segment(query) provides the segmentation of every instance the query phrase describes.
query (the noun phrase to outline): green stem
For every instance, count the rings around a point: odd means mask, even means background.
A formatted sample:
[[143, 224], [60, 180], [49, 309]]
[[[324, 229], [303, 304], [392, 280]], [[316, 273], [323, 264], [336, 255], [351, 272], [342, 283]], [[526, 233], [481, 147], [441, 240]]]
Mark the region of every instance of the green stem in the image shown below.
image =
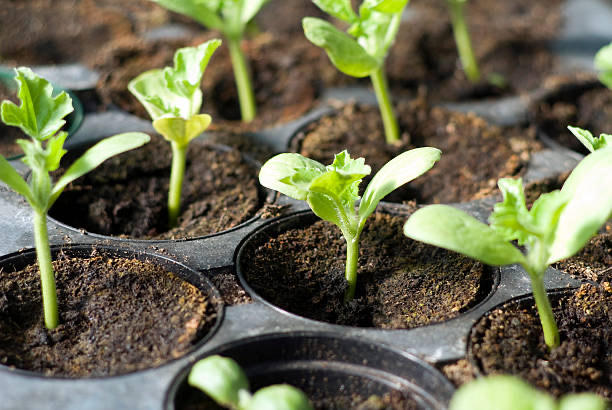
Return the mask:
[[59, 317], [55, 277], [52, 263], [47, 228], [46, 213], [34, 210], [34, 231], [36, 251], [40, 273], [44, 316], [45, 326], [51, 330], [57, 327], [59, 323]]
[[543, 330], [545, 343], [550, 349], [558, 347], [560, 344], [560, 338], [556, 322], [553, 313], [552, 308], [543, 283], [542, 276], [531, 275], [531, 279], [534, 298], [542, 326]]
[[250, 122], [256, 117], [256, 107], [254, 93], [249, 72], [248, 64], [240, 46], [241, 38], [239, 37], [233, 38], [228, 38], [228, 43], [239, 99], [241, 114], [243, 122]]
[[463, 12], [463, 2], [456, 0], [447, 0], [448, 5], [450, 12], [454, 35], [461, 62], [465, 73], [469, 81], [473, 83], [478, 82], [480, 78], [480, 74], [477, 62], [475, 58], [469, 33], [465, 20]]
[[370, 77], [375, 91], [381, 114], [385, 131], [386, 142], [389, 144], [399, 141], [399, 127], [394, 113], [389, 94], [387, 81], [384, 71], [384, 64], [379, 69], [371, 73]]
[[347, 237], [347, 255], [345, 277], [349, 284], [349, 286], [345, 294], [345, 302], [353, 300], [355, 293], [357, 278], [357, 271], [359, 255], [359, 235], [352, 237]]
[[180, 214], [180, 209], [182, 185], [186, 163], [186, 157], [188, 145], [182, 146], [174, 142], [171, 142], [172, 150], [172, 161], [168, 201], [168, 223], [169, 229], [176, 227], [178, 222], [178, 218]]

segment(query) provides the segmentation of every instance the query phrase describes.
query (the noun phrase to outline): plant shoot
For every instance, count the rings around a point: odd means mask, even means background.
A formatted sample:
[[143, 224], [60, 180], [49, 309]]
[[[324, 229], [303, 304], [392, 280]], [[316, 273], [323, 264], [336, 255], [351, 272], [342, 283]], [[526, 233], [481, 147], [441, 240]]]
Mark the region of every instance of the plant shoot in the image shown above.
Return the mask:
[[172, 161], [168, 200], [168, 225], [170, 229], [177, 226], [180, 208], [182, 186], [186, 163], [187, 152], [190, 141], [202, 134], [213, 121], [209, 114], [200, 114], [202, 102], [202, 93], [200, 85], [204, 72], [213, 53], [221, 44], [220, 40], [214, 39], [195, 47], [182, 48], [176, 51], [174, 58], [174, 67], [167, 67], [163, 69], [154, 69], [141, 74], [128, 84], [128, 89], [143, 105], [152, 119], [155, 130], [170, 142], [172, 150]]
[[312, 0], [318, 7], [328, 14], [349, 24], [348, 34], [341, 31], [331, 24], [321, 19], [309, 17], [303, 19], [303, 29], [308, 40], [325, 50], [334, 66], [343, 73], [355, 77], [370, 77], [376, 94], [384, 126], [387, 144], [399, 141], [399, 129], [396, 117], [393, 110], [386, 77], [384, 64], [388, 51], [395, 39], [400, 24], [402, 12], [409, 0], [364, 0], [359, 9], [359, 15], [353, 11], [350, 0]]
[[612, 135], [603, 133], [598, 137], [594, 137], [590, 131], [579, 128], [578, 127], [568, 126], [568, 128], [576, 137], [590, 152], [594, 152], [596, 150], [605, 148], [610, 147], [612, 148]]
[[[489, 219], [490, 227], [454, 207], [442, 205], [433, 205], [420, 209], [411, 216], [404, 226], [404, 233], [410, 238], [458, 252], [493, 266], [520, 264], [529, 275], [538, 312], [543, 329], [545, 343], [551, 349], [560, 346], [560, 337], [543, 281], [546, 269], [551, 264], [571, 256], [578, 252], [610, 217], [612, 212], [612, 148], [598, 150], [584, 158], [572, 172], [561, 189], [541, 195], [534, 203], [529, 211], [526, 207], [522, 181], [505, 178], [497, 182], [505, 200], [496, 205]], [[525, 255], [511, 243], [515, 240], [527, 250]]]
[[440, 157], [441, 153], [438, 149], [425, 147], [404, 152], [385, 164], [369, 183], [357, 208], [354, 204], [361, 198], [358, 194], [359, 186], [363, 178], [371, 173], [371, 168], [366, 165], [364, 158], [352, 159], [346, 150], [336, 155], [332, 164], [327, 166], [296, 153], [285, 153], [277, 155], [264, 164], [260, 172], [259, 180], [262, 185], [280, 192], [295, 199], [306, 201], [314, 213], [320, 218], [330, 222], [339, 227], [347, 243], [347, 255], [345, 277], [349, 286], [345, 294], [345, 301], [351, 301], [354, 297], [356, 286], [359, 251], [359, 238], [367, 219], [374, 211], [380, 200], [394, 190], [428, 171]]
[[594, 64], [597, 69], [601, 71], [599, 75], [600, 81], [610, 89], [612, 89], [612, 41], [611, 43], [599, 50], [594, 59]]
[[256, 104], [250, 75], [248, 62], [241, 48], [241, 43], [246, 31], [251, 27], [253, 19], [268, 0], [150, 0], [170, 10], [184, 15], [193, 19], [207, 28], [213, 30], [217, 30], [225, 37], [229, 48], [240, 105], [241, 114], [243, 122], [250, 122], [256, 117]]
[[283, 410], [312, 410], [313, 408], [305, 394], [300, 390], [288, 384], [273, 385], [261, 389], [251, 395], [247, 376], [236, 361], [218, 355], [214, 355], [198, 361], [193, 367], [188, 377], [188, 384], [199, 389], [209, 396], [219, 405], [234, 410], [262, 410], [266, 409]]
[[18, 96], [20, 100], [19, 106], [9, 101], [4, 101], [1, 106], [1, 119], [7, 125], [19, 127], [31, 140], [21, 139], [17, 141], [25, 155], [22, 161], [32, 170], [31, 179], [29, 184], [23, 179], [4, 157], [0, 156], [0, 180], [25, 198], [34, 212], [34, 233], [37, 258], [40, 272], [45, 326], [49, 329], [57, 328], [59, 321], [57, 295], [47, 230], [47, 213], [67, 185], [74, 180], [92, 170], [110, 157], [143, 145], [149, 141], [149, 136], [142, 133], [129, 133], [117, 135], [106, 139], [96, 144], [75, 161], [57, 181], [53, 182], [49, 173], [58, 169], [61, 159], [66, 152], [62, 147], [68, 134], [60, 130], [65, 123], [64, 117], [73, 111], [72, 101], [65, 91], [54, 97], [51, 84], [46, 80], [36, 75], [28, 68], [16, 68], [16, 80], [19, 87]]
[[455, 41], [464, 72], [470, 82], [475, 83], [479, 81], [481, 76], [477, 61], [475, 57], [469, 32], [464, 16], [464, 7], [467, 0], [446, 0], [451, 17], [451, 19]]

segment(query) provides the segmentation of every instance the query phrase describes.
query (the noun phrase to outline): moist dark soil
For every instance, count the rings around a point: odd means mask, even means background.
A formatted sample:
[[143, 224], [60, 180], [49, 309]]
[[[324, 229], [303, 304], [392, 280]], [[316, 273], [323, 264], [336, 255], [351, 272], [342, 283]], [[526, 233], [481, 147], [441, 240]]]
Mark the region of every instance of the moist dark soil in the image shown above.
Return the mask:
[[[244, 124], [240, 121], [240, 112], [230, 57], [227, 47], [223, 44], [213, 55], [203, 78], [203, 111], [212, 115], [213, 119], [211, 130], [222, 128], [237, 131], [252, 131], [297, 119], [312, 108], [326, 77], [338, 76], [337, 70], [327, 63], [324, 51], [313, 45], [304, 38], [292, 38], [264, 33], [243, 42], [243, 49], [250, 62], [253, 84], [258, 111], [257, 117], [252, 123]], [[194, 38], [170, 41], [144, 42], [127, 41], [113, 44], [101, 53], [95, 65], [101, 70], [102, 76], [97, 88], [105, 105], [113, 105], [144, 118], [149, 118], [143, 107], [127, 89], [127, 83], [145, 70], [172, 65], [172, 58], [176, 48], [197, 45], [213, 38], [221, 38], [218, 32], [207, 32]]]
[[[108, 160], [95, 170], [69, 185], [49, 212], [50, 216], [70, 226], [98, 234], [139, 239], [172, 239], [203, 236], [231, 228], [253, 217], [262, 204], [264, 199], [259, 189], [257, 178], [257, 168], [243, 158], [239, 152], [232, 149], [217, 147], [195, 140], [190, 144], [182, 194], [182, 210], [177, 227], [167, 231], [167, 202], [171, 157], [170, 144], [157, 135], [150, 143], [139, 149], [128, 152]], [[69, 159], [61, 164], [69, 164]]]
[[9, 6], [0, 9], [0, 36], [3, 40], [0, 46], [0, 53], [4, 63], [11, 63], [16, 65], [53, 64], [90, 61], [103, 46], [118, 39], [138, 34], [149, 28], [165, 23], [169, 18], [166, 10], [147, 0], [131, 0], [127, 2], [119, 0], [29, 0], [27, 1], [9, 1]]
[[210, 279], [219, 291], [224, 302], [225, 306], [229, 306], [249, 303], [253, 302], [251, 298], [246, 292], [240, 284], [236, 276], [231, 269], [227, 268], [215, 274]]
[[609, 224], [603, 228], [605, 231], [592, 238], [576, 256], [560, 262], [552, 266], [580, 279], [593, 281], [598, 283], [612, 293], [612, 224]]
[[36, 264], [16, 272], [3, 271], [0, 283], [0, 364], [54, 376], [87, 377], [118, 375], [157, 366], [184, 355], [202, 338], [215, 322], [216, 314], [212, 304], [200, 290], [159, 266], [149, 262], [98, 255], [95, 250], [90, 258], [72, 258], [63, 256], [53, 263], [56, 276], [61, 325], [54, 330], [47, 330], [43, 324], [39, 272]]
[[575, 291], [562, 297], [553, 303], [555, 315], [561, 336], [561, 345], [550, 352], [544, 342], [542, 330], [533, 301], [525, 306], [509, 304], [493, 311], [478, 322], [472, 331], [471, 340], [474, 358], [481, 370], [486, 374], [507, 373], [518, 375], [535, 386], [558, 396], [564, 393], [590, 391], [600, 395], [608, 400], [612, 400], [612, 299], [611, 290], [587, 284]]
[[437, 369], [441, 371], [457, 388], [473, 380], [474, 378], [474, 368], [471, 362], [466, 359], [461, 359], [456, 361], [448, 363], [442, 363], [436, 365]]
[[[6, 158], [9, 158], [23, 153], [22, 149], [16, 142], [17, 139], [28, 138], [19, 127], [9, 126], [0, 121], [0, 154]], [[6, 87], [1, 81], [0, 83], [0, 102], [7, 100], [19, 105], [19, 100], [15, 92]]]
[[[428, 172], [386, 197], [384, 201], [397, 202], [413, 199], [423, 203], [443, 203], [462, 202], [480, 198], [496, 191], [497, 180], [502, 177], [518, 177], [524, 173], [532, 151], [541, 149], [541, 145], [529, 137], [529, 133], [518, 129], [503, 129], [490, 125], [483, 119], [474, 115], [447, 111], [441, 108], [432, 108], [421, 99], [411, 102], [400, 102], [395, 106], [401, 132], [401, 143], [396, 145], [385, 144], [382, 121], [377, 107], [352, 104], [344, 105], [332, 115], [323, 117], [307, 126], [295, 139], [293, 148], [303, 155], [327, 165], [332, 162], [335, 154], [347, 149], [353, 158], [363, 157], [372, 168], [372, 176], [388, 161], [403, 152], [416, 147], [429, 146], [442, 149], [442, 157]], [[361, 190], [366, 188], [369, 178], [362, 183]]]
[[270, 0], [259, 12], [256, 17], [257, 24], [260, 31], [272, 33], [276, 36], [292, 36], [292, 38], [300, 37], [304, 37], [302, 25], [302, 19], [305, 17], [315, 17], [325, 19], [329, 17], [310, 0]]
[[402, 228], [407, 216], [393, 216], [382, 213], [376, 213], [368, 219], [360, 240], [360, 253], [356, 297], [352, 302], [345, 304], [343, 298], [347, 285], [344, 275], [346, 255], [346, 243], [338, 227], [324, 221], [319, 221], [298, 229], [290, 229], [277, 236], [263, 239], [247, 247], [243, 261], [246, 282], [262, 297], [276, 306], [302, 316], [335, 324], [365, 327], [394, 328], [411, 328], [443, 321], [457, 316], [483, 299], [492, 289], [492, 274], [480, 264], [451, 252], [410, 240], [403, 235]]
[[557, 77], [549, 83], [550, 91], [540, 100], [534, 106], [533, 112], [535, 116], [534, 120], [542, 133], [562, 145], [568, 148], [586, 155], [590, 153], [567, 128], [568, 124], [592, 131], [593, 135], [598, 136], [602, 133], [612, 133], [612, 92], [593, 79], [589, 80], [580, 78]]

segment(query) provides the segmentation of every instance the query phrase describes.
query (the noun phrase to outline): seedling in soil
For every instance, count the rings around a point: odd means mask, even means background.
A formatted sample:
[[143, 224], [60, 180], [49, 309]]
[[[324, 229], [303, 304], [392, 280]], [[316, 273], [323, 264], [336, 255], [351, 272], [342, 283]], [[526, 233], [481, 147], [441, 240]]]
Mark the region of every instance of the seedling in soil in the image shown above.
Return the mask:
[[232, 359], [214, 355], [198, 361], [193, 367], [188, 377], [188, 384], [201, 390], [209, 396], [218, 404], [224, 407], [235, 410], [261, 410], [265, 409], [286, 410], [312, 410], [313, 408], [305, 394], [300, 390], [288, 384], [273, 385], [261, 389], [251, 395], [247, 376], [238, 364]]
[[609, 88], [612, 89], [612, 41], [611, 43], [599, 50], [595, 57], [594, 64], [597, 69], [601, 71], [599, 78], [601, 82]]
[[98, 143], [88, 150], [70, 166], [64, 174], [54, 183], [49, 174], [59, 168], [60, 160], [67, 151], [62, 148], [68, 133], [60, 131], [65, 122], [64, 118], [73, 111], [72, 101], [65, 91], [54, 97], [51, 84], [46, 80], [36, 75], [28, 68], [17, 68], [15, 78], [19, 86], [18, 95], [21, 102], [20, 107], [9, 101], [4, 101], [1, 106], [1, 118], [5, 124], [21, 128], [24, 133], [31, 137], [31, 141], [23, 139], [17, 140], [25, 155], [22, 160], [32, 171], [29, 184], [21, 177], [4, 157], [0, 156], [0, 180], [25, 198], [34, 211], [34, 232], [37, 257], [40, 272], [45, 326], [49, 329], [53, 329], [59, 325], [59, 318], [55, 280], [48, 237], [46, 216], [49, 209], [69, 183], [92, 170], [110, 157], [141, 146], [149, 141], [149, 136], [142, 133], [125, 133], [108, 138]]
[[477, 379], [460, 387], [454, 395], [449, 406], [449, 410], [534, 410], [606, 410], [606, 401], [593, 393], [568, 394], [557, 400], [553, 397], [536, 389], [517, 377], [506, 375], [496, 375]]
[[128, 90], [143, 104], [153, 121], [153, 128], [171, 143], [172, 153], [172, 161], [168, 200], [168, 224], [170, 229], [177, 226], [180, 208], [182, 186], [186, 163], [186, 158], [189, 142], [203, 133], [213, 121], [209, 114], [200, 114], [202, 102], [202, 93], [200, 85], [204, 72], [213, 53], [221, 44], [220, 40], [214, 39], [195, 47], [182, 48], [176, 51], [174, 58], [174, 67], [167, 67], [163, 69], [152, 69], [140, 75], [128, 83]]
[[[612, 215], [612, 148], [598, 150], [584, 158], [572, 172], [561, 189], [541, 195], [528, 212], [525, 202], [522, 181], [505, 178], [497, 181], [505, 199], [496, 205], [489, 219], [490, 227], [454, 207], [442, 205], [433, 205], [420, 209], [411, 216], [404, 226], [404, 233], [410, 238], [458, 252], [493, 266], [521, 264], [530, 277], [535, 300], [543, 330], [545, 342], [550, 349], [560, 346], [560, 337], [543, 281], [545, 271], [550, 264], [572, 256], [580, 250], [586, 243]], [[511, 243], [515, 240], [527, 250], [525, 255]]]
[[[469, 81], [476, 84], [480, 79], [480, 73], [476, 59], [474, 55], [472, 44], [467, 25], [464, 16], [464, 6], [467, 0], [447, 0], [447, 4], [450, 12], [455, 41], [463, 69]], [[499, 77], [498, 78], [497, 83], [500, 84]]]
[[384, 126], [387, 144], [399, 141], [399, 128], [393, 109], [389, 93], [384, 64], [387, 53], [394, 41], [400, 24], [402, 12], [409, 0], [364, 0], [359, 9], [359, 16], [354, 11], [349, 0], [312, 0], [316, 5], [325, 12], [349, 24], [348, 34], [341, 31], [328, 22], [317, 18], [308, 17], [303, 19], [303, 29], [308, 40], [325, 50], [334, 66], [347, 75], [360, 78], [370, 76], [377, 98]]
[[568, 126], [568, 128], [578, 139], [590, 152], [594, 152], [596, 150], [611, 147], [612, 149], [612, 135], [603, 133], [598, 137], [594, 137], [590, 131], [579, 128], [578, 127]]
[[247, 60], [241, 48], [241, 43], [247, 29], [253, 28], [253, 19], [268, 0], [150, 0], [170, 10], [192, 18], [207, 28], [220, 31], [227, 41], [230, 53], [239, 100], [242, 119], [245, 122], [250, 122], [256, 117], [256, 104]]
[[285, 153], [277, 155], [264, 164], [260, 172], [259, 180], [262, 185], [280, 192], [295, 199], [306, 200], [313, 212], [322, 219], [331, 222], [339, 227], [347, 243], [347, 256], [345, 276], [349, 286], [345, 294], [345, 302], [354, 299], [356, 284], [359, 253], [359, 238], [367, 219], [371, 215], [382, 198], [394, 190], [428, 171], [440, 157], [441, 151], [435, 148], [425, 147], [404, 152], [384, 165], [369, 183], [357, 208], [354, 206], [359, 197], [358, 192], [362, 178], [370, 174], [371, 170], [363, 158], [352, 159], [346, 150], [336, 155], [332, 164], [326, 167], [318, 162], [294, 153]]

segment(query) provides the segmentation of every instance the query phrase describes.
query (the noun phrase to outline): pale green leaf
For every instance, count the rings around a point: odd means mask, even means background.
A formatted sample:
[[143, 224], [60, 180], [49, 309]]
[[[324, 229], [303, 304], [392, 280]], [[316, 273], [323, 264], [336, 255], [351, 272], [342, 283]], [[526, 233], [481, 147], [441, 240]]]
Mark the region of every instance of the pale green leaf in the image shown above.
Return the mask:
[[295, 186], [290, 182], [291, 178], [299, 171], [306, 170], [319, 170], [321, 173], [326, 171], [326, 167], [318, 162], [305, 157], [299, 154], [291, 153], [284, 153], [275, 156], [266, 162], [262, 167], [259, 174], [259, 180], [260, 184], [268, 188], [275, 190], [295, 199], [302, 200], [306, 199], [308, 192], [301, 186]]
[[391, 14], [381, 13], [374, 11], [368, 11], [367, 18], [363, 18], [359, 25], [359, 30], [352, 29], [351, 34], [359, 33], [357, 41], [366, 51], [370, 55], [382, 63], [387, 54], [388, 50], [393, 43], [397, 34], [401, 20], [401, 14]]
[[204, 0], [150, 0], [174, 12], [185, 15], [192, 18], [206, 27], [212, 29], [223, 29], [223, 22], [217, 13], [222, 0], [202, 1]]
[[269, 0], [242, 0], [242, 4], [241, 19], [242, 23], [246, 25], [249, 21], [253, 19], [255, 16], [268, 1]]
[[26, 182], [4, 157], [0, 155], [0, 180], [16, 192], [21, 195], [33, 206], [35, 206], [34, 197], [30, 189], [30, 188]]
[[601, 134], [598, 138], [593, 136], [593, 134], [589, 131], [577, 127], [569, 126], [567, 127], [590, 152], [607, 147], [612, 147], [612, 136], [605, 134]]
[[364, 0], [363, 4], [367, 7], [373, 10], [378, 12], [391, 14], [398, 13], [402, 12], [409, 0]]
[[383, 166], [370, 182], [365, 191], [359, 209], [359, 217], [362, 222], [374, 211], [377, 205], [383, 198], [394, 190], [416, 178], [429, 170], [441, 156], [441, 151], [435, 148], [423, 147], [404, 152], [393, 159]]
[[344, 212], [344, 209], [335, 202], [330, 196], [314, 192], [310, 192], [307, 196], [307, 201], [312, 211], [321, 219], [332, 223], [341, 228], [345, 236], [347, 236], [348, 230], [347, 216]]
[[557, 228], [561, 212], [563, 211], [569, 199], [567, 195], [558, 190], [557, 190], [543, 194], [535, 201], [529, 213], [530, 219], [532, 224], [536, 229], [536, 233], [538, 233], [540, 238], [545, 238], [546, 242], [552, 240], [555, 232]]
[[322, 10], [328, 14], [334, 17], [347, 22], [352, 22], [358, 18], [352, 8], [351, 1], [349, 0], [312, 0], [314, 4], [318, 6]]
[[18, 96], [22, 104], [18, 106], [9, 101], [3, 101], [1, 108], [1, 118], [5, 124], [19, 127], [29, 136], [40, 141], [45, 140], [54, 135], [65, 123], [64, 117], [73, 111], [71, 98], [64, 92], [54, 97], [52, 85], [47, 80], [34, 74], [29, 68], [22, 67], [16, 69], [16, 80], [19, 86]]
[[339, 154], [335, 154], [333, 163], [327, 166], [326, 169], [330, 171], [335, 171], [343, 175], [352, 177], [355, 175], [360, 175], [359, 179], [371, 173], [371, 167], [364, 164], [366, 159], [362, 158], [352, 159], [346, 149]]
[[594, 393], [581, 393], [577, 394], [569, 394], [562, 397], [559, 404], [558, 410], [606, 410], [608, 407], [605, 400], [601, 397]]
[[265, 387], [257, 391], [253, 396], [247, 407], [248, 410], [313, 410], [313, 407], [310, 403], [307, 396], [300, 390], [288, 384], [279, 384]]
[[494, 210], [489, 219], [490, 226], [507, 240], [517, 240], [520, 245], [525, 244], [529, 237], [535, 230], [531, 223], [531, 218], [526, 206], [523, 188], [522, 179], [503, 178], [498, 181], [498, 185], [503, 195], [503, 201], [494, 205]]
[[597, 69], [601, 71], [599, 78], [601, 82], [609, 88], [612, 89], [612, 41], [611, 43], [599, 50], [595, 57], [594, 64]]
[[572, 197], [584, 179], [595, 178], [599, 177], [597, 169], [604, 166], [612, 161], [611, 157], [612, 147], [598, 150], [584, 158], [574, 169], [569, 176], [562, 187], [562, 191]]
[[175, 142], [182, 147], [187, 146], [190, 141], [203, 133], [208, 128], [212, 121], [212, 118], [207, 114], [197, 114], [188, 119], [184, 119], [180, 117], [163, 117], [153, 121], [153, 126], [156, 131], [163, 136], [166, 140]]
[[219, 404], [226, 407], [237, 408], [241, 402], [240, 398], [244, 393], [249, 391], [249, 383], [246, 375], [237, 362], [232, 359], [214, 355], [201, 360], [196, 363], [191, 370], [188, 377], [188, 384], [197, 388], [209, 396]]
[[452, 207], [444, 205], [432, 205], [421, 209], [414, 213], [404, 225], [404, 234], [412, 239], [458, 252], [489, 265], [497, 266], [518, 263], [526, 263], [525, 259], [519, 250], [490, 227], [461, 211]]
[[320, 19], [307, 17], [303, 19], [303, 26], [305, 34], [308, 40], [314, 44], [325, 49], [331, 61], [341, 72], [354, 77], [364, 77], [369, 75], [374, 71], [379, 68], [382, 62], [373, 57], [360, 45], [352, 38], [339, 30], [331, 24]]
[[68, 184], [83, 175], [89, 172], [98, 166], [107, 159], [129, 150], [137, 148], [149, 142], [150, 138], [147, 134], [136, 132], [130, 132], [117, 135], [104, 139], [89, 149], [71, 165], [68, 169], [59, 179], [53, 188], [48, 206], [50, 207]]
[[51, 137], [48, 141], [45, 150], [46, 163], [45, 166], [46, 171], [52, 172], [58, 169], [62, 158], [67, 151], [63, 147], [65, 140], [68, 135], [66, 132], [62, 132], [55, 136], [56, 137]]

